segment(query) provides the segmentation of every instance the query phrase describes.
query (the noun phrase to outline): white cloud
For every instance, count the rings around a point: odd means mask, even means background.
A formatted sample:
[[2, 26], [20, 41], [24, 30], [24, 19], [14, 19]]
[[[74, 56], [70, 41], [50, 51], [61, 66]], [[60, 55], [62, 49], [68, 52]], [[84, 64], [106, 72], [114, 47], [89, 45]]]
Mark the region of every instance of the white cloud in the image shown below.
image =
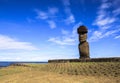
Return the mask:
[[106, 9], [110, 7], [112, 4], [110, 3], [103, 3], [100, 8], [102, 9]]
[[99, 27], [99, 29], [94, 31], [93, 31], [92, 35], [89, 39], [89, 41], [95, 41], [106, 37], [110, 37], [109, 36], [114, 34], [120, 31], [118, 27], [118, 24], [115, 23], [118, 21], [118, 17], [116, 17], [115, 12], [119, 14], [119, 10], [115, 9], [112, 10], [111, 7], [115, 6], [111, 3], [113, 2], [109, 2], [108, 0], [104, 1], [104, 0], [103, 1], [100, 7], [99, 8], [97, 13], [98, 15], [94, 22], [93, 21], [93, 25], [95, 25]]
[[52, 42], [59, 45], [75, 45], [76, 44], [75, 41], [76, 43], [76, 38], [69, 35], [69, 36], [62, 35], [64, 36], [60, 37], [53, 37], [48, 39], [48, 41]]
[[67, 16], [67, 18], [65, 20], [66, 24], [76, 23], [75, 22], [75, 18], [71, 11], [70, 6], [69, 8], [70, 4], [70, 1], [68, 0], [62, 0], [64, 6], [64, 10]]
[[102, 32], [100, 31], [94, 31], [92, 35], [89, 40], [89, 42], [94, 41], [96, 41], [102, 38]]
[[116, 21], [117, 19], [113, 16], [112, 16], [108, 13], [110, 12], [105, 9], [109, 9], [111, 7], [111, 3], [103, 2], [105, 3], [102, 3], [97, 13], [98, 15], [96, 19], [93, 24], [94, 25], [96, 25], [101, 28], [101, 27], [105, 27], [105, 26], [110, 24]]
[[106, 17], [106, 18], [98, 20], [96, 20], [96, 25], [100, 26], [99, 27], [108, 25], [116, 21], [116, 20], [113, 16], [112, 18], [110, 17]]
[[61, 31], [63, 35], [68, 35], [69, 33], [69, 31], [62, 29], [62, 31]]
[[98, 31], [96, 31], [95, 30], [94, 35], [96, 35], [96, 37], [100, 38], [102, 35], [102, 33]]
[[56, 24], [53, 20], [49, 20], [47, 21], [51, 29], [52, 29], [56, 28]]
[[30, 43], [28, 42], [21, 42], [14, 39], [10, 37], [2, 35], [0, 35], [0, 50], [7, 50], [11, 49], [18, 50], [38, 50], [38, 48], [37, 48]]
[[[53, 18], [57, 17], [56, 16], [56, 13], [58, 13], [58, 8], [54, 7], [49, 7], [47, 11], [45, 12], [46, 11], [41, 11], [37, 9], [35, 9], [35, 11], [37, 14], [37, 19], [41, 19], [46, 21], [44, 22], [47, 22], [49, 25], [51, 29], [56, 28], [56, 24]], [[52, 20], [49, 20], [50, 19]]]
[[37, 9], [35, 9], [36, 14], [37, 12], [37, 17], [35, 18], [39, 19], [43, 19], [43, 20], [48, 18], [48, 14], [45, 12], [41, 11]]
[[61, 37], [57, 37], [49, 38], [48, 42], [49, 41], [55, 43], [59, 45], [75, 45], [76, 43], [75, 44], [76, 40], [76, 37], [68, 36], [63, 36]]
[[53, 15], [56, 15], [54, 14], [58, 13], [58, 8], [54, 7], [50, 8], [49, 6], [48, 11], [49, 13]]
[[120, 29], [116, 30], [111, 30], [106, 32], [103, 36], [103, 37], [107, 37], [111, 35], [120, 31]]
[[120, 38], [120, 35], [119, 35], [114, 38], [116, 39]]
[[[116, 33], [120, 32], [120, 29], [116, 30], [112, 30], [104, 32], [100, 31], [94, 31], [92, 35], [89, 40], [89, 42], [97, 41], [98, 40], [102, 38], [108, 37], [115, 34]], [[119, 38], [119, 36], [117, 37], [116, 35], [115, 39]]]
[[65, 21], [67, 24], [74, 23], [75, 23], [75, 19], [73, 15], [71, 15], [73, 14], [69, 15], [69, 17], [65, 19]]
[[[59, 21], [60, 23], [60, 19], [64, 20], [61, 22], [65, 22], [67, 24], [75, 23], [75, 18], [72, 12], [71, 13], [70, 5], [70, 1], [68, 0], [62, 0], [63, 6], [64, 4], [64, 9], [63, 9], [65, 13], [64, 17], [65, 15], [66, 17], [65, 18], [61, 18], [58, 20], [59, 19], [55, 17], [59, 17], [57, 15], [59, 14], [57, 14], [59, 11], [60, 10], [56, 7], [48, 7], [48, 10], [44, 11], [43, 11], [36, 9], [35, 10], [36, 14], [37, 12], [37, 17], [36, 18], [41, 20], [45, 20], [45, 22], [46, 22], [50, 25], [52, 25], [52, 27], [50, 26], [52, 29], [56, 27], [54, 26], [57, 26], [56, 21]], [[53, 22], [50, 21], [49, 23], [49, 20], [52, 20]]]
[[72, 31], [62, 30], [64, 29], [61, 30], [62, 36], [56, 37], [52, 37], [47, 40], [49, 41], [59, 45], [74, 45], [78, 44], [76, 43], [78, 40], [77, 28], [81, 25], [81, 22], [80, 22], [74, 26]]
[[113, 14], [116, 16], [120, 14], [120, 8], [117, 8], [117, 9], [113, 11]]
[[61, 38], [50, 38], [48, 41], [55, 43], [59, 45], [74, 45], [74, 39], [66, 38], [65, 38], [62, 40], [59, 39]]
[[106, 11], [100, 10], [97, 12], [98, 15], [95, 21], [98, 21], [106, 17], [107, 13]]

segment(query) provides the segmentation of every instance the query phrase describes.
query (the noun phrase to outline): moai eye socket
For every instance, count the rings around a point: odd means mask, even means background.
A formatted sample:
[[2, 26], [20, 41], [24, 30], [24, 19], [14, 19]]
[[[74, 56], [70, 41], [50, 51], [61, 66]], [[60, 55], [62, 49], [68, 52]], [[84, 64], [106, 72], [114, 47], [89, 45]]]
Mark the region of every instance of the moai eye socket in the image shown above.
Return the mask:
[[84, 35], [86, 33], [80, 33], [80, 35]]

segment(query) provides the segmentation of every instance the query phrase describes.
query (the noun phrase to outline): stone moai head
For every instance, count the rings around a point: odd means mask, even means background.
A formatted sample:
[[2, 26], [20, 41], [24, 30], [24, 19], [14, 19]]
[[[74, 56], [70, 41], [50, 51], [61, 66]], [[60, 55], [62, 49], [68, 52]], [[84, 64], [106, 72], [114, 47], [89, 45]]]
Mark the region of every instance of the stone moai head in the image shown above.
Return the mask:
[[79, 35], [79, 39], [80, 43], [85, 42], [87, 40], [87, 36], [88, 30], [85, 26], [81, 25], [83, 26], [78, 27], [77, 32]]

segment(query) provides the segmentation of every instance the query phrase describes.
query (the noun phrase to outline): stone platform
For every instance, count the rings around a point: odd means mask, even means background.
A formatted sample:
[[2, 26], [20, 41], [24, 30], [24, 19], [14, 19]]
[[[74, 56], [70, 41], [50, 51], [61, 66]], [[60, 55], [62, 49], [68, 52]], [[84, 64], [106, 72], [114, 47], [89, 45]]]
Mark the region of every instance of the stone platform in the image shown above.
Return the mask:
[[84, 59], [58, 59], [52, 60], [48, 60], [48, 63], [60, 63], [73, 62], [120, 62], [120, 57], [111, 57], [109, 58], [98, 58]]

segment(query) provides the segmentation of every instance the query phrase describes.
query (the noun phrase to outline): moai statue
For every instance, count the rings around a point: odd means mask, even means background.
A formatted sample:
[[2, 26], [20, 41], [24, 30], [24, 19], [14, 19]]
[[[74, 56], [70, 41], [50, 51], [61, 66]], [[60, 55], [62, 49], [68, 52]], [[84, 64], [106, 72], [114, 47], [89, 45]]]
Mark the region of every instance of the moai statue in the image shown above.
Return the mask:
[[79, 35], [79, 42], [80, 42], [78, 46], [79, 49], [80, 59], [90, 59], [89, 54], [89, 45], [87, 41], [87, 37], [88, 29], [84, 26], [83, 25], [81, 26], [77, 29], [77, 31]]

